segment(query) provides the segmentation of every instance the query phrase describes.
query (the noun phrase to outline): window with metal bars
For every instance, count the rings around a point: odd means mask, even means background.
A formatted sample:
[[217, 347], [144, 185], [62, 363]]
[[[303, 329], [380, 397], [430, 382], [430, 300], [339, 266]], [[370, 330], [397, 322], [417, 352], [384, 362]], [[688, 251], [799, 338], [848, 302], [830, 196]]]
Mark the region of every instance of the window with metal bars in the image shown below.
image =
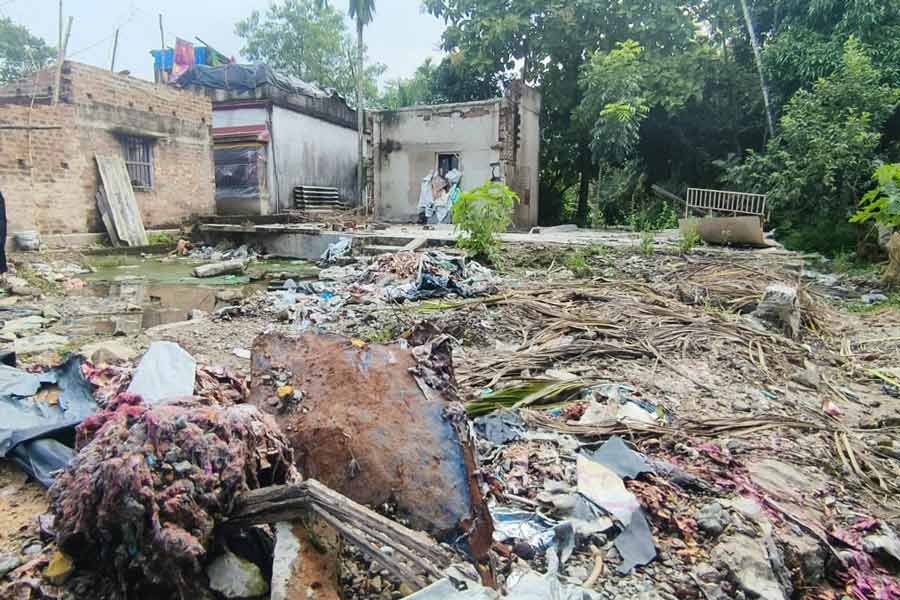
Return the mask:
[[124, 157], [126, 166], [133, 188], [137, 190], [149, 191], [153, 189], [152, 139], [134, 136], [125, 136], [123, 140]]

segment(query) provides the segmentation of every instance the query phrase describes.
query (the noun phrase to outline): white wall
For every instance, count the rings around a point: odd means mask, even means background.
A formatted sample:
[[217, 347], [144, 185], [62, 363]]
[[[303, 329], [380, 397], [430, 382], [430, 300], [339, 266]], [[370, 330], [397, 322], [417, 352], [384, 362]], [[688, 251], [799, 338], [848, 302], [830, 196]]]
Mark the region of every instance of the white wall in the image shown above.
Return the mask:
[[276, 106], [272, 110], [272, 139], [269, 156], [272, 166], [274, 179], [270, 179], [270, 189], [273, 193], [273, 206], [280, 210], [292, 208], [294, 187], [301, 185], [336, 187], [345, 201], [355, 202], [357, 198], [356, 187], [356, 172], [358, 160], [357, 131], [303, 114]]
[[252, 108], [242, 108], [230, 110], [216, 109], [213, 113], [213, 128], [236, 127], [267, 124], [267, 109], [263, 107], [254, 107]]
[[492, 174], [491, 163], [499, 161], [498, 141], [500, 100], [474, 104], [454, 105], [405, 109], [376, 113], [374, 158], [375, 162], [376, 214], [381, 219], [397, 222], [414, 222], [417, 217], [417, 206], [423, 177], [432, 172], [436, 165], [436, 154], [460, 153], [460, 168], [463, 173], [462, 188], [468, 189], [482, 185]]

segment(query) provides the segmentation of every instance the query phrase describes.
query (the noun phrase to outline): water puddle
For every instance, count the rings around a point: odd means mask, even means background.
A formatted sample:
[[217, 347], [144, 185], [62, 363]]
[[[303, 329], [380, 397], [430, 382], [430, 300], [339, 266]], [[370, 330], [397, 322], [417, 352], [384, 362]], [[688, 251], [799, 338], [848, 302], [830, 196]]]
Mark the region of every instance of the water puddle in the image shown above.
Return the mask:
[[58, 327], [61, 333], [72, 336], [112, 335], [132, 335], [153, 327], [190, 320], [196, 310], [209, 314], [267, 287], [269, 279], [293, 278], [297, 281], [317, 276], [318, 269], [311, 263], [289, 260], [270, 260], [254, 262], [243, 275], [201, 279], [192, 277], [192, 269], [200, 263], [195, 261], [125, 256], [97, 257], [91, 265], [96, 271], [83, 277], [87, 285], [82, 289], [69, 292], [71, 302], [77, 304], [76, 317], [67, 319]]

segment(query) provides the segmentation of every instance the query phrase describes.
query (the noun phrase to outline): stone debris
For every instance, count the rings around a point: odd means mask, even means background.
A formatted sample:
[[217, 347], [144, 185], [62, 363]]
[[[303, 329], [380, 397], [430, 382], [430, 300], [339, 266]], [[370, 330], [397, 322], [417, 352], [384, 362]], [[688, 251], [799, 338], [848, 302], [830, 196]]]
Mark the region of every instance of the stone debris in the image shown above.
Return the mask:
[[211, 589], [221, 594], [227, 599], [247, 599], [267, 596], [269, 591], [269, 585], [258, 566], [237, 556], [229, 551], [217, 557], [206, 569]]

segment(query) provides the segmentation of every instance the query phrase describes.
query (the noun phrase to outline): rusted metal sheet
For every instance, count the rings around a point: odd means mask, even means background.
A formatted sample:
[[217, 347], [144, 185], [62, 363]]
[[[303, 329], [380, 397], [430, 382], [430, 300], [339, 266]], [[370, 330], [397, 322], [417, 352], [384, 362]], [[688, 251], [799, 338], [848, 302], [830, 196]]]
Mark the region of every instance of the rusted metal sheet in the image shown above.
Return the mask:
[[752, 216], [740, 216], [738, 217], [719, 217], [683, 219], [679, 221], [680, 229], [683, 234], [689, 234], [691, 229], [695, 230], [704, 242], [716, 245], [744, 245], [758, 247], [766, 247], [766, 243], [760, 219]]
[[[461, 405], [430, 386], [452, 377], [452, 372], [424, 374], [412, 351], [396, 345], [366, 345], [337, 335], [307, 333], [295, 336], [268, 334], [260, 336], [253, 345], [251, 402], [275, 417], [295, 451], [295, 461], [301, 472], [360, 503], [375, 506], [396, 501], [398, 511], [409, 518], [411, 527], [427, 531], [440, 540], [455, 540], [467, 532], [470, 549], [477, 558], [483, 558], [490, 547], [493, 525], [477, 482], [473, 450]], [[428, 366], [447, 364], [450, 360], [433, 360]]]

